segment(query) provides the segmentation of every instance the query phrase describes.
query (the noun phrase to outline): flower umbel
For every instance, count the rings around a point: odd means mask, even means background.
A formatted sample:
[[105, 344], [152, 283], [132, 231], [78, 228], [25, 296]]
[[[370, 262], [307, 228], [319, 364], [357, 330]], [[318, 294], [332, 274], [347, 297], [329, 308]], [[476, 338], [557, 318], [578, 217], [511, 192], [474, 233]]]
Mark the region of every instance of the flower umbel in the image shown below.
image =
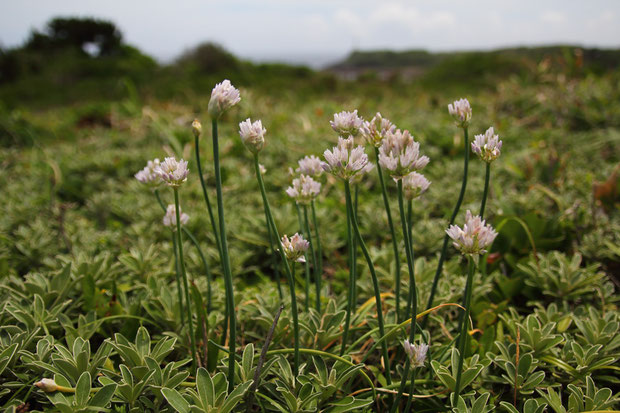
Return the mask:
[[353, 136], [357, 136], [359, 133], [363, 123], [363, 121], [357, 114], [357, 109], [352, 112], [344, 111], [334, 114], [334, 117], [330, 124], [333, 130], [337, 132], [340, 135], [346, 136], [348, 135]]
[[284, 252], [287, 258], [292, 261], [305, 262], [304, 254], [308, 250], [309, 246], [309, 242], [296, 232], [290, 239], [285, 235], [282, 237], [281, 242]]
[[321, 184], [308, 175], [301, 174], [299, 178], [295, 178], [292, 182], [292, 185], [286, 189], [286, 193], [298, 203], [306, 205], [310, 204], [312, 200], [316, 198], [320, 192]]
[[411, 344], [407, 338], [403, 343], [404, 350], [409, 358], [412, 367], [414, 368], [423, 366], [426, 359], [428, 349], [428, 345], [423, 343], [419, 344], [420, 345]]
[[396, 180], [400, 179], [412, 172], [424, 168], [428, 163], [430, 159], [426, 156], [420, 156], [419, 149], [419, 143], [415, 141], [409, 131], [396, 130], [388, 132], [385, 137], [379, 150], [379, 164]]
[[309, 155], [311, 156], [306, 156], [298, 161], [299, 168], [295, 169], [302, 174], [312, 176], [318, 176], [322, 175], [324, 171], [322, 165], [321, 159], [313, 155]]
[[160, 175], [156, 171], [160, 164], [160, 160], [157, 158], [151, 161], [149, 160], [146, 166], [141, 170], [134, 175], [137, 180], [142, 183], [152, 186], [159, 186], [162, 182]]
[[383, 140], [388, 132], [394, 132], [396, 128], [389, 119], [383, 118], [379, 112], [369, 121], [364, 121], [362, 127], [359, 129], [362, 136], [366, 141], [368, 143], [378, 148], [381, 146]]
[[45, 378], [44, 378], [38, 382], [35, 383], [35, 387], [36, 386], [45, 392], [53, 392], [57, 390], [58, 386], [53, 379]]
[[255, 154], [261, 151], [264, 145], [264, 135], [267, 129], [263, 128], [261, 120], [259, 120], [252, 122], [250, 118], [249, 118], [239, 124], [239, 133], [242, 141], [248, 150]]
[[462, 99], [455, 101], [451, 104], [448, 105], [449, 114], [453, 116], [456, 121], [457, 126], [464, 128], [468, 127], [472, 114], [472, 110], [470, 105], [467, 99], [463, 98]]
[[472, 152], [476, 153], [484, 162], [491, 163], [501, 155], [502, 142], [495, 133], [493, 127], [489, 127], [484, 134], [476, 135], [474, 142], [471, 143]]
[[161, 180], [171, 187], [178, 187], [185, 182], [189, 171], [187, 167], [188, 163], [182, 159], [178, 161], [173, 157], [168, 157], [155, 168], [155, 172], [160, 176]]
[[347, 180], [359, 173], [363, 173], [369, 161], [363, 147], [361, 146], [354, 147], [354, 141], [352, 136], [346, 139], [339, 137], [338, 144], [330, 150], [325, 150], [324, 157], [327, 162], [322, 164], [324, 170], [340, 178]]
[[[168, 227], [175, 231], [176, 231], [176, 210], [174, 204], [168, 204], [166, 212], [163, 218], [163, 225]], [[185, 225], [189, 220], [189, 216], [185, 213], [183, 213], [181, 208], [179, 208], [180, 218], [181, 225]]]
[[403, 178], [403, 185], [404, 195], [406, 199], [410, 200], [414, 199], [418, 197], [427, 190], [431, 182], [427, 179], [421, 174], [416, 172], [412, 172]]
[[217, 84], [213, 89], [211, 94], [211, 98], [208, 105], [208, 112], [211, 117], [215, 119], [219, 118], [225, 111], [240, 101], [240, 95], [239, 90], [234, 87], [228, 79], [227, 79], [222, 82]]
[[484, 220], [479, 216], [473, 216], [469, 210], [466, 213], [465, 223], [462, 229], [458, 226], [452, 225], [445, 231], [453, 241], [453, 245], [463, 254], [468, 255], [476, 255], [483, 254], [487, 252], [486, 248], [491, 245], [498, 234], [491, 226], [486, 224]]

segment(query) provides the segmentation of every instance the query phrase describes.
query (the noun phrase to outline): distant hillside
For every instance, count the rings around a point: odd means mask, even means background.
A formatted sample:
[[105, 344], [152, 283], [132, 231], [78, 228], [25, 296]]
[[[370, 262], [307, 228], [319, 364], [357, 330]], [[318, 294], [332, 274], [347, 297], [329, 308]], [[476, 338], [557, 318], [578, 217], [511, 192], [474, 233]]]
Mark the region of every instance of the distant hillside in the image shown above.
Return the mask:
[[542, 63], [564, 69], [573, 68], [580, 71], [600, 73], [618, 69], [620, 65], [620, 49], [602, 49], [584, 48], [572, 45], [558, 45], [556, 46], [508, 48], [490, 51], [476, 51], [433, 53], [423, 50], [395, 51], [386, 50], [364, 51], [354, 51], [343, 61], [330, 66], [327, 70], [344, 78], [355, 79], [361, 76], [375, 76], [381, 79], [386, 79], [396, 76], [407, 79], [416, 78], [428, 78], [432, 80], [449, 77], [450, 73], [459, 75], [460, 79], [482, 75], [488, 75], [490, 71], [496, 76], [509, 75], [534, 68]]

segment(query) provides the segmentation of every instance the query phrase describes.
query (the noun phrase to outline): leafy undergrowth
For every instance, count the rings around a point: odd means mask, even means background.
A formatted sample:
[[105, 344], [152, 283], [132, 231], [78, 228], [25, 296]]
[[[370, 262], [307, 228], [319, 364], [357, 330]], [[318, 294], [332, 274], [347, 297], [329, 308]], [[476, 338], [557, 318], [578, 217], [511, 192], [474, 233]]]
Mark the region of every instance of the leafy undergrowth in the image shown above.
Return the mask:
[[[320, 155], [335, 142], [328, 122], [334, 112], [356, 109], [369, 119], [377, 110], [414, 135], [431, 161], [424, 173], [433, 185], [413, 206], [415, 267], [420, 306], [428, 299], [445, 228], [460, 186], [462, 138], [444, 109], [455, 97], [413, 87], [397, 90], [352, 84], [335, 95], [265, 94], [242, 88], [242, 102], [220, 120], [220, 136], [224, 198], [234, 282], [238, 357], [234, 391], [229, 393], [223, 274], [196, 172], [190, 123], [196, 116], [206, 123], [208, 95], [191, 102], [142, 101], [136, 96], [116, 103], [54, 108], [43, 112], [0, 111], [0, 184], [3, 208], [0, 217], [0, 404], [7, 411], [205, 411], [355, 412], [389, 411], [402, 374], [405, 355], [402, 346], [408, 327], [396, 327], [394, 284], [395, 262], [378, 180], [373, 173], [360, 185], [358, 220], [378, 273], [383, 300], [393, 384], [389, 384], [379, 350], [375, 301], [367, 266], [358, 258], [358, 292], [346, 351], [340, 356], [348, 283], [344, 193], [338, 180], [326, 177], [316, 206], [324, 254], [321, 312], [316, 312], [313, 286], [307, 298], [302, 277], [297, 287], [302, 363], [296, 378], [292, 369], [293, 328], [287, 288], [281, 300], [274, 279], [261, 200], [251, 159], [237, 135], [237, 123], [247, 118], [261, 119], [268, 130], [261, 157], [268, 194], [279, 229], [288, 234], [299, 231], [295, 207], [283, 191], [291, 183], [288, 171], [303, 155]], [[617, 73], [601, 77], [569, 78], [562, 74], [538, 73], [535, 80], [509, 79], [492, 91], [469, 94], [474, 113], [470, 129], [472, 136], [493, 125], [504, 142], [502, 157], [494, 163], [486, 218], [500, 233], [473, 280], [472, 322], [457, 412], [583, 412], [618, 408], [620, 340], [617, 286], [620, 267], [619, 169], [620, 145], [620, 81]], [[206, 302], [207, 280], [198, 250], [186, 240], [186, 264], [191, 283], [201, 368], [192, 370], [187, 324], [179, 311], [172, 242], [155, 195], [132, 177], [149, 160], [167, 154], [189, 160], [190, 178], [181, 191], [183, 210], [191, 216], [186, 228], [195, 235], [214, 276], [211, 303]], [[449, 396], [455, 386], [457, 354], [453, 350], [460, 314], [453, 304], [432, 311], [420, 339], [430, 343], [429, 362], [417, 369], [413, 412], [450, 411]], [[450, 249], [434, 304], [461, 303], [465, 283], [466, 263]], [[468, 209], [479, 210], [485, 166], [472, 158], [467, 192], [457, 223]], [[215, 197], [210, 136], [206, 132], [200, 143], [210, 198]], [[258, 357], [281, 303], [285, 303], [266, 356]], [[43, 378], [54, 378], [57, 385], [70, 390], [45, 393], [32, 385]], [[401, 239], [402, 303], [409, 288]], [[388, 185], [393, 217], [399, 223], [395, 185]], [[165, 203], [172, 203], [172, 191], [161, 190]], [[265, 361], [257, 376], [259, 358]]]

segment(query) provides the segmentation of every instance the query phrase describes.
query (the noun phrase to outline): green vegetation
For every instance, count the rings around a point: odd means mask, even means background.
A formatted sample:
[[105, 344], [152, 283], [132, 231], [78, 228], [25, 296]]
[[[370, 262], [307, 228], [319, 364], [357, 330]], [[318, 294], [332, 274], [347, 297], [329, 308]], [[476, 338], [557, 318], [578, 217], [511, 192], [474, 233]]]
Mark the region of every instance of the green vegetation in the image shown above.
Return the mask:
[[[473, 277], [470, 313], [473, 326], [465, 343], [459, 398], [452, 407], [448, 396], [456, 390], [457, 341], [468, 262], [450, 245], [431, 311], [424, 326], [417, 324], [415, 341], [431, 345], [426, 363], [415, 369], [414, 412], [583, 412], [619, 410], [620, 311], [618, 289], [620, 261], [620, 75], [613, 53], [569, 48], [444, 55], [417, 82], [367, 77], [352, 82], [304, 68], [246, 63], [214, 45], [203, 45], [164, 68], [129, 45], [112, 29], [113, 47], [97, 56], [85, 52], [79, 42], [36, 51], [27, 47], [3, 52], [0, 61], [0, 188], [3, 206], [0, 221], [0, 406], [7, 411], [110, 411], [207, 412], [354, 412], [389, 411], [401, 384], [406, 358], [402, 343], [409, 335], [410, 321], [396, 319], [394, 274], [396, 262], [377, 173], [369, 173], [359, 185], [357, 224], [374, 264], [382, 297], [386, 336], [380, 336], [370, 267], [357, 251], [357, 288], [345, 353], [340, 353], [350, 287], [347, 238], [347, 206], [341, 180], [323, 176], [321, 194], [315, 203], [323, 255], [320, 311], [302, 308], [293, 317], [288, 287], [278, 293], [263, 203], [252, 157], [239, 138], [237, 124], [246, 118], [261, 119], [267, 131], [259, 162], [267, 169], [262, 175], [274, 222], [283, 235], [300, 232], [295, 205], [284, 191], [293, 178], [287, 172], [305, 155], [319, 155], [336, 143], [329, 122], [335, 112], [357, 109], [368, 120], [378, 111], [401, 128], [410, 130], [430, 162], [423, 172], [432, 183], [427, 193], [412, 203], [412, 234], [418, 313], [425, 310], [448, 222], [461, 186], [463, 135], [446, 111], [448, 103], [467, 96], [473, 108], [469, 139], [493, 125], [503, 141], [502, 155], [494, 162], [484, 216], [499, 234]], [[184, 228], [194, 235], [213, 275], [212, 293], [207, 304], [207, 278], [201, 254], [184, 234], [183, 246], [199, 368], [193, 369], [187, 314], [180, 311], [173, 243], [154, 193], [133, 177], [150, 160], [167, 156], [189, 160], [190, 175], [179, 193], [182, 210], [191, 217]], [[208, 197], [216, 200], [216, 181], [207, 108], [212, 86], [227, 77], [240, 89], [242, 101], [219, 119], [219, 157], [236, 320], [236, 360], [229, 364], [224, 271], [196, 168], [191, 121], [200, 118], [205, 128], [199, 141]], [[479, 211], [486, 168], [472, 153], [466, 194], [455, 222], [462, 226], [466, 210]], [[401, 305], [408, 301], [409, 281], [395, 183], [386, 181], [401, 257]], [[299, 375], [294, 376], [294, 321], [299, 317]], [[57, 391], [47, 393], [32, 385], [44, 378], [54, 378]], [[388, 383], [381, 350], [383, 344], [389, 351], [392, 383]], [[304, 275], [295, 280], [298, 302], [305, 301]], [[174, 203], [173, 190], [160, 188], [164, 204]], [[7, 61], [19, 62], [13, 78], [6, 79]], [[412, 58], [430, 62], [430, 55], [417, 51]], [[229, 389], [230, 365], [234, 365], [234, 391]], [[53, 41], [55, 30], [42, 33]], [[93, 20], [94, 28], [110, 27]]]

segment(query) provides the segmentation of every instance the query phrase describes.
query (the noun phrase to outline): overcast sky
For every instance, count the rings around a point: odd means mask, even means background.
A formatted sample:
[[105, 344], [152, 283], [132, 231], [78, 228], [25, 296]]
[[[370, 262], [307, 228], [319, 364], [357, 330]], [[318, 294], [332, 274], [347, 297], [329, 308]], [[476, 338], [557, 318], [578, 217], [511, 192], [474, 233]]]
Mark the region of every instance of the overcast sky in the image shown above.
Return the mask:
[[620, 0], [471, 0], [467, 1], [363, 0], [352, 1], [332, 0], [231, 0], [225, 1], [188, 0], [0, 0], [0, 43], [4, 48], [22, 44], [33, 28], [41, 28], [53, 16], [92, 16], [113, 20], [123, 32], [126, 41], [162, 61], [170, 61], [185, 49], [207, 40], [218, 42], [237, 55], [256, 60], [277, 60], [321, 63], [342, 57], [355, 48], [363, 50], [382, 48], [396, 49], [425, 48], [433, 51], [494, 48], [507, 46], [567, 43], [603, 47], [620, 47]]

